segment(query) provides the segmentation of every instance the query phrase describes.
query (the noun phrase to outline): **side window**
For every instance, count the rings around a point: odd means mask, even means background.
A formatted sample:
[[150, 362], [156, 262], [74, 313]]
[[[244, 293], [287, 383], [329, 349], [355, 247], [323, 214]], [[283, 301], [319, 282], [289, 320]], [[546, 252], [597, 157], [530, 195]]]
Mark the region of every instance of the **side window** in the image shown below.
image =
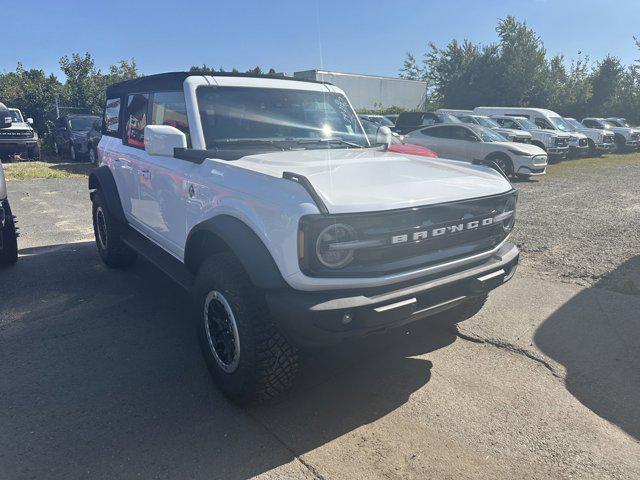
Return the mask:
[[124, 134], [124, 140], [125, 144], [135, 147], [144, 148], [144, 128], [147, 124], [147, 115], [149, 100], [149, 94], [134, 94], [127, 97], [127, 103], [126, 126]]
[[420, 133], [426, 136], [440, 138], [442, 137], [441, 132], [441, 128], [428, 128], [420, 130]]
[[582, 122], [586, 127], [591, 128], [597, 127], [595, 124], [595, 122], [591, 120], [585, 120]]
[[460, 127], [445, 126], [438, 128], [439, 132], [439, 136], [442, 138], [453, 139], [458, 139], [457, 134], [456, 136], [456, 131]]
[[111, 136], [118, 136], [119, 130], [119, 124], [120, 108], [121, 100], [118, 98], [114, 99], [107, 99], [105, 106], [103, 122], [103, 134]]
[[461, 127], [449, 127], [451, 131], [451, 138], [458, 140], [464, 140], [466, 141], [475, 140], [475, 135], [469, 130], [465, 128]]
[[189, 136], [189, 127], [185, 100], [183, 92], [162, 92], [153, 94], [151, 120], [150, 124], [155, 125], [166, 125], [174, 127], [183, 132], [187, 138], [187, 144], [190, 145]]
[[433, 115], [426, 114], [422, 116], [421, 125], [424, 126], [428, 126], [433, 125], [436, 123], [435, 119]]
[[540, 117], [536, 117], [538, 118], [535, 118], [535, 124], [539, 127], [545, 129], [554, 129], [554, 127], [545, 119]]
[[502, 126], [506, 128], [515, 129], [519, 130], [520, 126], [513, 121], [508, 119], [497, 119], [497, 122]]

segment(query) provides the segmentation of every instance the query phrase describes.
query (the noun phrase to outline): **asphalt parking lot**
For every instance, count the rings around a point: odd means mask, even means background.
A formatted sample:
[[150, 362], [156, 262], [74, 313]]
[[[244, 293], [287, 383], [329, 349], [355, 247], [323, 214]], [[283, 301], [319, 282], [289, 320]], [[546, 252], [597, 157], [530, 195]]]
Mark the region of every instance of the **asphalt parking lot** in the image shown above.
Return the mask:
[[514, 280], [494, 293], [483, 312], [457, 327], [439, 319], [305, 356], [303, 375], [297, 388], [279, 404], [249, 409], [234, 407], [215, 389], [202, 360], [186, 305], [187, 299], [167, 278], [142, 261], [125, 271], [104, 268], [93, 244], [85, 179], [9, 181], [9, 195], [22, 230], [20, 260], [15, 267], [0, 271], [0, 470], [2, 479], [143, 478], [246, 479], [255, 477], [288, 479], [561, 478], [640, 479], [640, 306], [639, 163], [618, 159], [593, 167], [591, 161], [577, 161], [552, 169], [546, 178], [516, 185], [521, 190], [516, 239], [523, 249], [523, 262]]

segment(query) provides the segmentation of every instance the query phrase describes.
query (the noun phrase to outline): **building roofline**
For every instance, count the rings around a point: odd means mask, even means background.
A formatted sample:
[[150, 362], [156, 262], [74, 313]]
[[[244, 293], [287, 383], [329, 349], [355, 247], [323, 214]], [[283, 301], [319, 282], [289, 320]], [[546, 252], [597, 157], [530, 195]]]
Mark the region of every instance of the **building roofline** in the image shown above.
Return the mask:
[[342, 76], [360, 77], [365, 78], [380, 79], [400, 81], [413, 83], [426, 84], [426, 82], [419, 80], [415, 80], [398, 77], [383, 76], [354, 73], [333, 71], [316, 69], [311, 69], [309, 70], [298, 71], [294, 72], [294, 79], [296, 74], [312, 73]]

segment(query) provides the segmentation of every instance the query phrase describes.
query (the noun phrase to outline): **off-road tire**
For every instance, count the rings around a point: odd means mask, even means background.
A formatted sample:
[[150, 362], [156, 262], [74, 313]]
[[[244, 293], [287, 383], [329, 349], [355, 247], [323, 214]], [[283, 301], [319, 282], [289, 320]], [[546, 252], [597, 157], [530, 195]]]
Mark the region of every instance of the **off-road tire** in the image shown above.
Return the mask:
[[69, 148], [69, 153], [71, 161], [76, 162], [74, 161], [78, 161], [79, 157], [76, 150], [74, 145], [72, 144], [74, 143], [70, 143]]
[[10, 208], [7, 202], [6, 218], [5, 225], [0, 231], [0, 235], [2, 235], [2, 250], [0, 250], [0, 266], [11, 265], [16, 263], [18, 259], [17, 234], [14, 219]]
[[615, 135], [616, 153], [622, 153], [626, 152], [626, 139], [621, 135], [617, 134]]
[[594, 157], [599, 156], [596, 146], [595, 142], [593, 140], [589, 139], [588, 140], [588, 156], [590, 157]]
[[134, 263], [138, 255], [133, 251], [121, 240], [121, 236], [127, 225], [125, 225], [115, 219], [109, 211], [99, 190], [93, 193], [93, 220], [94, 232], [96, 239], [96, 243], [100, 256], [105, 264], [112, 268], [120, 268], [128, 266]]
[[[274, 399], [290, 389], [297, 375], [298, 369], [298, 352], [285, 338], [272, 321], [262, 293], [253, 285], [244, 269], [232, 254], [222, 253], [209, 258], [200, 266], [192, 293], [196, 320], [201, 349], [208, 368], [215, 382], [226, 397], [241, 405], [260, 403]], [[225, 371], [214, 354], [207, 332], [207, 325], [209, 312], [207, 301], [214, 292], [222, 295], [231, 309], [235, 323], [239, 342], [237, 364], [233, 371]]]

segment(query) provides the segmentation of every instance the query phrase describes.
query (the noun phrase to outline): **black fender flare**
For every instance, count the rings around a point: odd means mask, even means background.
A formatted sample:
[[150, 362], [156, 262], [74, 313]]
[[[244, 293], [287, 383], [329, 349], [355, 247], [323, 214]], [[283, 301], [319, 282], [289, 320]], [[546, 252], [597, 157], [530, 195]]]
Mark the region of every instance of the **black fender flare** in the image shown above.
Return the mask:
[[[88, 185], [90, 191], [100, 190], [101, 194], [105, 201], [110, 214], [112, 214], [120, 223], [126, 223], [126, 218], [122, 206], [120, 197], [115, 180], [111, 171], [107, 166], [101, 166], [92, 170], [89, 176]], [[91, 192], [91, 197], [94, 195]]]
[[[253, 284], [259, 288], [268, 289], [285, 288], [287, 285], [269, 251], [262, 241], [254, 231], [242, 221], [230, 215], [220, 215], [213, 218], [206, 220], [192, 228], [188, 235], [185, 247], [184, 262], [188, 269], [195, 275], [202, 260], [212, 254], [230, 250], [234, 254], [249, 276]], [[214, 244], [206, 244], [207, 240], [213, 239]]]

